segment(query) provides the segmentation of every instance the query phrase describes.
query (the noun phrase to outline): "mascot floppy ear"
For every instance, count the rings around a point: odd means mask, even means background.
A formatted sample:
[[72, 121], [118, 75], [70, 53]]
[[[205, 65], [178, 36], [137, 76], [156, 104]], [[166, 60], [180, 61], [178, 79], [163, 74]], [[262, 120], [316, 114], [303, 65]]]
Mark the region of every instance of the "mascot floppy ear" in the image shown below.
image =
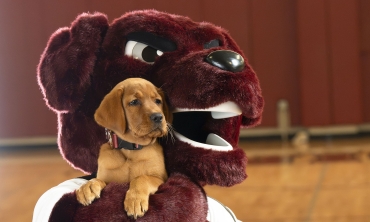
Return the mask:
[[122, 103], [122, 98], [124, 91], [123, 86], [119, 85], [106, 95], [98, 108], [95, 112], [94, 117], [96, 122], [100, 125], [116, 132], [126, 132], [126, 120]]
[[77, 17], [70, 28], [65, 27], [58, 30], [53, 34], [41, 58], [38, 68], [38, 82], [42, 89], [43, 94], [48, 106], [55, 111], [66, 113], [74, 111], [83, 99], [86, 91], [90, 86], [90, 80], [95, 64], [99, 50], [107, 30], [109, 26], [107, 18], [104, 14], [99, 13], [91, 14], [84, 13]]

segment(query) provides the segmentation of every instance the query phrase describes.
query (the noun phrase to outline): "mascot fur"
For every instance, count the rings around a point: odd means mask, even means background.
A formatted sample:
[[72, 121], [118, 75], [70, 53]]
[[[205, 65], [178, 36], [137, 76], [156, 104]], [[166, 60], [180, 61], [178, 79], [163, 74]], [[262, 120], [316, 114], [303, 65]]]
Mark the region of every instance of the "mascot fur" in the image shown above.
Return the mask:
[[42, 56], [38, 68], [38, 80], [47, 105], [58, 114], [58, 143], [61, 154], [68, 163], [90, 176], [67, 181], [49, 190], [39, 199], [34, 212], [34, 221], [135, 221], [126, 215], [122, 204], [129, 184], [111, 183], [104, 189], [100, 198], [88, 206], [83, 206], [77, 202], [74, 190], [93, 177], [97, 170], [97, 161], [100, 145], [106, 142], [104, 129], [95, 122], [93, 116], [103, 97], [119, 82], [131, 77], [140, 77], [150, 81], [165, 92], [168, 103], [173, 111], [173, 126], [175, 130], [175, 140], [162, 139], [161, 143], [164, 149], [166, 169], [169, 176], [167, 182], [160, 186], [156, 194], [150, 196], [148, 212], [136, 221], [213, 221], [207, 216], [209, 202], [202, 185], [233, 186], [247, 178], [246, 171], [247, 158], [243, 150], [238, 147], [240, 127], [251, 127], [260, 123], [263, 104], [259, 82], [241, 50], [225, 30], [212, 24], [204, 22], [197, 23], [186, 17], [150, 10], [128, 12], [109, 24], [106, 15], [100, 13], [82, 14], [68, 27], [59, 29], [52, 35]]

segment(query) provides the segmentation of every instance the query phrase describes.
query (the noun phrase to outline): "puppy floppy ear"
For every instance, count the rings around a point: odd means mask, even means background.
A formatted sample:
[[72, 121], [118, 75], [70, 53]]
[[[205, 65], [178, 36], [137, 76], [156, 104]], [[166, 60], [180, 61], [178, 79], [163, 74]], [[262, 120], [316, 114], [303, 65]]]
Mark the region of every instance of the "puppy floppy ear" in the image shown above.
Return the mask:
[[160, 96], [161, 96], [162, 100], [163, 112], [165, 116], [166, 120], [168, 123], [172, 123], [172, 119], [173, 119], [172, 113], [169, 108], [168, 104], [167, 104], [165, 95], [163, 91], [159, 88], [156, 88], [157, 91]]
[[126, 120], [122, 102], [123, 95], [124, 91], [123, 87], [114, 89], [105, 96], [97, 110], [95, 112], [94, 117], [96, 122], [100, 125], [115, 132], [119, 132], [123, 134], [126, 130]]

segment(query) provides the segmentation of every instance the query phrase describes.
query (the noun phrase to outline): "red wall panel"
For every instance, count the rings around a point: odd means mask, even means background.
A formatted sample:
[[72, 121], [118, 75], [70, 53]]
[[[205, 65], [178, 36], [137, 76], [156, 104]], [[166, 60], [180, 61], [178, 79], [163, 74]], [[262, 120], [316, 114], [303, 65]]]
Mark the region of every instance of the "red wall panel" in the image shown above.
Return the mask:
[[15, 0], [5, 0], [0, 2], [0, 27], [1, 31], [0, 46], [0, 115], [0, 138], [24, 137], [28, 136], [45, 135], [55, 135], [56, 131], [56, 117], [45, 105], [36, 81], [36, 66], [43, 48], [45, 47], [46, 41], [43, 37], [42, 17], [39, 13], [43, 4], [39, 2], [35, 2]]
[[359, 17], [359, 6], [357, 1], [339, 0], [328, 0], [328, 21], [330, 25], [328, 29], [329, 33], [329, 40], [328, 44], [330, 51], [330, 64], [332, 87], [332, 109], [333, 120], [332, 124], [353, 124], [362, 123], [363, 119], [362, 91], [360, 65]]
[[297, 3], [297, 16], [298, 38], [299, 62], [300, 93], [302, 124], [303, 126], [327, 125], [332, 122], [331, 93], [330, 73], [328, 39], [328, 25], [326, 19], [326, 12], [325, 1], [321, 0], [299, 0]]
[[[362, 83], [362, 87], [361, 87], [363, 94], [362, 105], [363, 103], [363, 121], [361, 122], [365, 122], [369, 123], [370, 121], [370, 51], [367, 51], [362, 53], [361, 58], [361, 65]], [[369, 38], [370, 40], [370, 35]]]
[[288, 100], [290, 107], [290, 112], [292, 116], [292, 121], [294, 125], [300, 124], [300, 120], [299, 94], [297, 93], [299, 85], [299, 80], [297, 74], [298, 70], [296, 28], [295, 15], [295, 5], [293, 0], [274, 1], [266, 0], [254, 0], [251, 5], [252, 17], [252, 28], [251, 26], [252, 38], [253, 66], [259, 77], [265, 100], [265, 106], [262, 126], [276, 126], [276, 111], [277, 101], [284, 99]]
[[366, 0], [360, 0], [360, 5], [359, 9], [360, 17], [360, 47], [361, 65], [362, 83], [363, 101], [362, 99], [363, 108], [364, 122], [370, 122], [370, 64], [370, 8], [370, 1]]
[[357, 124], [363, 122], [363, 101], [362, 78], [360, 68], [360, 55], [359, 6], [357, 1], [335, 0], [300, 0], [297, 5], [298, 25], [299, 53], [301, 88], [302, 120], [303, 126], [315, 126], [345, 124]]

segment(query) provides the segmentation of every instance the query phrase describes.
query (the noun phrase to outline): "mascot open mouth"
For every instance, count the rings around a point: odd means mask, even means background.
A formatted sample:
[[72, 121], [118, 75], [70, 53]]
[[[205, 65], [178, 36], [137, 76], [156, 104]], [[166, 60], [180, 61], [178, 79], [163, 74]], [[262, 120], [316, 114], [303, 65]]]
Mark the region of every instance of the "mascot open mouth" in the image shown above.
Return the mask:
[[210, 126], [214, 123], [218, 121], [222, 121], [227, 118], [238, 116], [242, 114], [240, 107], [234, 102], [229, 101], [219, 105], [205, 109], [198, 109], [176, 108], [173, 112], [174, 118], [173, 122], [173, 126], [175, 131], [174, 134], [178, 140], [189, 144], [196, 148], [200, 148], [209, 149], [217, 151], [229, 151], [233, 149], [232, 145], [229, 142], [222, 138], [223, 135], [218, 135], [217, 132], [213, 132]]

